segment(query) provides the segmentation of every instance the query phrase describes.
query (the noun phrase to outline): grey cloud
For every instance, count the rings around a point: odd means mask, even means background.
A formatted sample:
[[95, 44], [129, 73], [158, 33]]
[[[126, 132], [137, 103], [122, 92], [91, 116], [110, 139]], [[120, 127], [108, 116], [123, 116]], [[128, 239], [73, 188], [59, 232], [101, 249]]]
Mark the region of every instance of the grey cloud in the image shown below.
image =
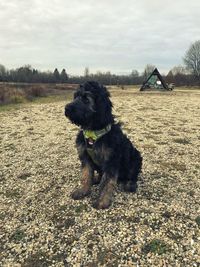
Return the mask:
[[101, 70], [110, 70], [114, 72], [129, 72], [133, 69], [143, 70], [144, 66], [148, 63], [156, 65], [163, 71], [167, 71], [173, 66], [181, 63], [184, 54], [190, 43], [200, 38], [200, 15], [199, 17], [200, 4], [199, 0], [192, 0], [188, 2], [187, 0], [169, 0], [164, 2], [159, 0], [150, 1], [146, 0], [137, 1], [135, 0], [123, 0], [125, 1], [111, 0], [107, 1], [87, 0], [83, 1], [79, 0], [70, 1], [62, 0], [43, 1], [37, 0], [33, 1], [23, 0], [1, 0], [0, 7], [0, 63], [10, 67], [15, 67], [29, 63], [36, 67], [43, 69], [52, 69], [56, 67], [60, 68], [65, 67], [69, 72], [79, 73], [83, 70], [85, 66], [89, 66], [92, 71]]

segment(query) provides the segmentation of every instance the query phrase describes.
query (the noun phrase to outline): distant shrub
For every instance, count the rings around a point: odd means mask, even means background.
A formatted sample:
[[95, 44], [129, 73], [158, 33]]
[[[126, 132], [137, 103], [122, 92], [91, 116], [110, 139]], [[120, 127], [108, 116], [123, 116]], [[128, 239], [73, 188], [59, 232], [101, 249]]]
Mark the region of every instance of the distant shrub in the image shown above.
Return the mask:
[[37, 97], [42, 97], [47, 96], [47, 88], [45, 88], [41, 86], [37, 85], [39, 86], [29, 86], [28, 88], [24, 86], [16, 87], [12, 86], [8, 86], [0, 87], [0, 104], [4, 104], [21, 103], [25, 102], [27, 100], [32, 100]]
[[6, 102], [6, 92], [4, 88], [1, 88], [0, 91], [0, 104], [2, 104]]
[[11, 96], [9, 100], [11, 100], [8, 102], [13, 103], [21, 103], [25, 102], [25, 98], [24, 97], [19, 95], [20, 96], [16, 95], [13, 95], [15, 96]]
[[9, 90], [9, 102], [12, 103], [21, 103], [25, 102], [26, 99], [24, 91], [21, 89], [16, 89], [18, 88]]
[[31, 101], [38, 97], [45, 97], [49, 95], [58, 95], [63, 94], [72, 90], [78, 86], [76, 85], [56, 84], [35, 84], [15, 83], [0, 83], [0, 105], [10, 104], [15, 103], [22, 103], [26, 101], [27, 100]]
[[43, 87], [38, 85], [39, 86], [32, 86], [26, 90], [26, 94], [28, 99], [36, 97], [42, 97], [47, 96], [47, 91], [48, 91], [47, 89]]
[[26, 98], [25, 95], [24, 91], [20, 89], [15, 88], [3, 87], [5, 88], [0, 88], [0, 104], [18, 103], [20, 103], [24, 102]]

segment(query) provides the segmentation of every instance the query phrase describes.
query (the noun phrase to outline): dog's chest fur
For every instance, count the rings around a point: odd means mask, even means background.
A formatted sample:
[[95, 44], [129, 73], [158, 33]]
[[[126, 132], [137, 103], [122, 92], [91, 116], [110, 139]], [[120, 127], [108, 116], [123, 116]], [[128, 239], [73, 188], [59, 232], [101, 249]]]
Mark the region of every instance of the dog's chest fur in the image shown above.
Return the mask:
[[104, 162], [108, 160], [112, 152], [112, 149], [107, 147], [102, 143], [98, 141], [98, 146], [95, 142], [91, 145], [92, 144], [88, 144], [87, 140], [84, 140], [81, 144], [77, 145], [77, 147], [78, 153], [80, 157], [86, 153], [92, 161], [94, 163], [98, 166], [100, 167], [102, 166]]

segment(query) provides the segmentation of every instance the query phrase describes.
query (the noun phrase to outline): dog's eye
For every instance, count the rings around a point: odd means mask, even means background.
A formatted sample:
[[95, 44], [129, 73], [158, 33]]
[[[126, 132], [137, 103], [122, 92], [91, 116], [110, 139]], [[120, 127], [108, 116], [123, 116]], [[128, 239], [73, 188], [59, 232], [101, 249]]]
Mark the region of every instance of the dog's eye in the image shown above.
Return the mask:
[[86, 104], [90, 103], [89, 102], [89, 99], [86, 97], [82, 97], [83, 102]]
[[74, 100], [77, 99], [81, 99], [81, 96], [79, 95], [74, 95]]

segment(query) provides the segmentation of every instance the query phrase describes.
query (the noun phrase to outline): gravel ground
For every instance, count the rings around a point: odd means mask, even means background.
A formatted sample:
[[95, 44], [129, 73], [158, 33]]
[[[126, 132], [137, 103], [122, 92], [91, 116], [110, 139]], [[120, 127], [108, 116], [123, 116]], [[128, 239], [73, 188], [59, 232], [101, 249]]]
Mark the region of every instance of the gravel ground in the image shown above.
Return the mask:
[[[199, 233], [200, 221], [199, 201], [200, 197], [199, 177], [200, 171], [200, 120], [200, 91], [187, 92], [147, 93], [132, 92], [128, 91], [112, 91], [112, 100], [114, 104], [114, 113], [123, 123], [123, 129], [141, 152], [144, 159], [143, 172], [140, 176], [138, 194], [129, 194], [117, 191], [114, 202], [111, 208], [107, 210], [96, 210], [91, 207], [91, 198], [87, 198], [82, 201], [75, 201], [70, 198], [71, 191], [79, 184], [80, 172], [80, 166], [74, 144], [77, 128], [69, 123], [63, 114], [65, 102], [60, 102], [45, 104], [27, 104], [23, 108], [0, 113], [1, 126], [0, 131], [0, 266], [20, 266], [29, 267], [52, 266], [130, 266], [134, 267], [163, 266], [200, 266], [200, 237]], [[93, 189], [92, 198], [97, 193], [98, 185]]]

